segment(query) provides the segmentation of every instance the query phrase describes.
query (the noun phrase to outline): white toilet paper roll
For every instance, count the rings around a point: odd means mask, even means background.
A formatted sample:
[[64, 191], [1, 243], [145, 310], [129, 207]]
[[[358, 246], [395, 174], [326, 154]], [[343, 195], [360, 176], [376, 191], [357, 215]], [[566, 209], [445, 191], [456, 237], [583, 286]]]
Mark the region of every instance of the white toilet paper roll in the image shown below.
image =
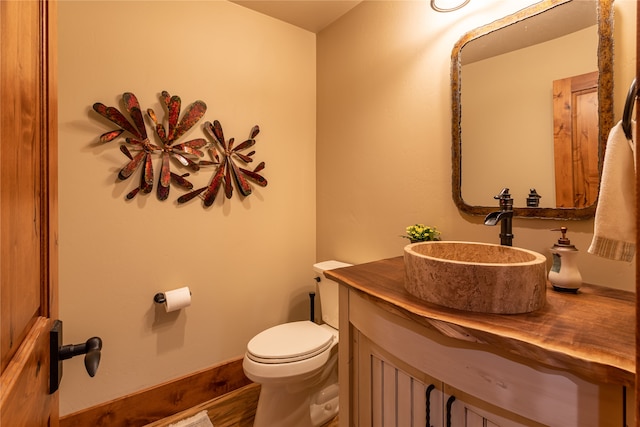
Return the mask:
[[191, 302], [191, 293], [188, 287], [185, 287], [177, 289], [168, 291], [165, 292], [165, 306], [166, 312], [172, 312], [190, 306]]

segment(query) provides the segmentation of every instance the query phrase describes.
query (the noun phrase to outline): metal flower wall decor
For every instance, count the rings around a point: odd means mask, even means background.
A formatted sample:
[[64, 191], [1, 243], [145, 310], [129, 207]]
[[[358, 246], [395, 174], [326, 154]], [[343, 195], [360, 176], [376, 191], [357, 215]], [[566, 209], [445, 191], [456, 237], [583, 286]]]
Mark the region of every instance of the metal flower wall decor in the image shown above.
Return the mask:
[[[252, 128], [248, 139], [234, 147], [234, 138], [225, 140], [221, 124], [217, 121], [204, 123], [205, 136], [210, 138], [198, 138], [175, 144], [178, 140], [196, 124], [205, 114], [207, 107], [203, 101], [198, 100], [187, 106], [181, 117], [181, 98], [163, 91], [159, 97], [165, 111], [165, 119], [160, 121], [152, 108], [146, 110], [147, 115], [155, 127], [155, 133], [160, 143], [154, 144], [149, 139], [141, 107], [135, 95], [129, 92], [123, 93], [122, 100], [128, 117], [116, 107], [108, 107], [98, 102], [93, 105], [93, 110], [116, 125], [118, 129], [108, 131], [100, 136], [100, 141], [104, 143], [111, 142], [122, 136], [124, 140], [120, 146], [121, 151], [129, 160], [117, 175], [120, 180], [129, 179], [142, 164], [139, 186], [126, 195], [126, 199], [132, 199], [141, 192], [147, 194], [152, 192], [154, 180], [153, 157], [160, 157], [160, 170], [158, 179], [157, 196], [159, 200], [167, 200], [171, 183], [189, 192], [176, 199], [179, 204], [188, 202], [198, 196], [202, 198], [204, 206], [212, 206], [219, 191], [223, 186], [226, 198], [231, 198], [233, 193], [233, 182], [242, 196], [249, 196], [252, 192], [251, 182], [265, 188], [267, 181], [259, 172], [266, 166], [262, 161], [252, 170], [246, 168], [248, 164], [253, 162], [255, 151], [245, 152], [255, 145], [259, 129], [257, 125]], [[203, 167], [211, 167], [215, 170], [208, 186], [193, 190], [193, 184], [187, 179], [189, 172], [178, 174], [171, 170], [172, 164], [197, 172]], [[210, 160], [203, 159], [206, 151], [210, 155]]]

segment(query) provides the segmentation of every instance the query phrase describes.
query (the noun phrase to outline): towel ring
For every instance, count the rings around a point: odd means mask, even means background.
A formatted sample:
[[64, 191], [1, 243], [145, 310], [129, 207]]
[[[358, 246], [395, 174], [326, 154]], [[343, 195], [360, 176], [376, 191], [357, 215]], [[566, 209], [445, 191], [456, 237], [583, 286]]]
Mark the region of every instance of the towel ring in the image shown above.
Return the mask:
[[637, 95], [637, 89], [636, 80], [635, 77], [631, 84], [625, 103], [622, 122], [622, 127], [627, 139], [632, 139], [632, 131], [631, 127], [632, 123], [632, 118], [634, 106]]

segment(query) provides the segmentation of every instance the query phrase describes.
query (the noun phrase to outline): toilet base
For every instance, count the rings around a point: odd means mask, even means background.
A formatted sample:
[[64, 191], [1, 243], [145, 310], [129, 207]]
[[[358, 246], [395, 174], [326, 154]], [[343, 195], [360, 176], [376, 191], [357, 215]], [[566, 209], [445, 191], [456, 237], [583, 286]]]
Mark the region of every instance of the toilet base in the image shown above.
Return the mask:
[[310, 408], [311, 419], [314, 426], [320, 426], [332, 419], [339, 413], [339, 389], [337, 383], [328, 386], [321, 390], [313, 396]]
[[318, 427], [324, 424], [336, 416], [339, 410], [338, 401], [338, 384], [332, 384], [310, 396], [299, 391], [290, 392], [281, 387], [271, 387], [263, 385], [261, 389], [253, 427]]
[[309, 408], [309, 396], [304, 393], [289, 393], [281, 388], [262, 385], [254, 422], [253, 427], [271, 427], [275, 426], [286, 427], [314, 427], [312, 423]]

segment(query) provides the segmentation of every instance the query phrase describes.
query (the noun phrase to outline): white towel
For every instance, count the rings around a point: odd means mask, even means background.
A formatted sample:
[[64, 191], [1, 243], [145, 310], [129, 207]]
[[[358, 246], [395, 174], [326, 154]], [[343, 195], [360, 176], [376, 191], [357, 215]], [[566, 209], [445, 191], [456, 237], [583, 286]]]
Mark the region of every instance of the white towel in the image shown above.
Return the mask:
[[208, 411], [204, 410], [191, 417], [182, 420], [176, 423], [170, 425], [169, 427], [214, 427], [209, 418], [207, 412]]
[[635, 123], [632, 124], [633, 136], [631, 140], [627, 140], [620, 121], [610, 131], [605, 152], [598, 202], [595, 217], [594, 236], [588, 252], [595, 255], [614, 260], [632, 261], [636, 248], [635, 180]]

